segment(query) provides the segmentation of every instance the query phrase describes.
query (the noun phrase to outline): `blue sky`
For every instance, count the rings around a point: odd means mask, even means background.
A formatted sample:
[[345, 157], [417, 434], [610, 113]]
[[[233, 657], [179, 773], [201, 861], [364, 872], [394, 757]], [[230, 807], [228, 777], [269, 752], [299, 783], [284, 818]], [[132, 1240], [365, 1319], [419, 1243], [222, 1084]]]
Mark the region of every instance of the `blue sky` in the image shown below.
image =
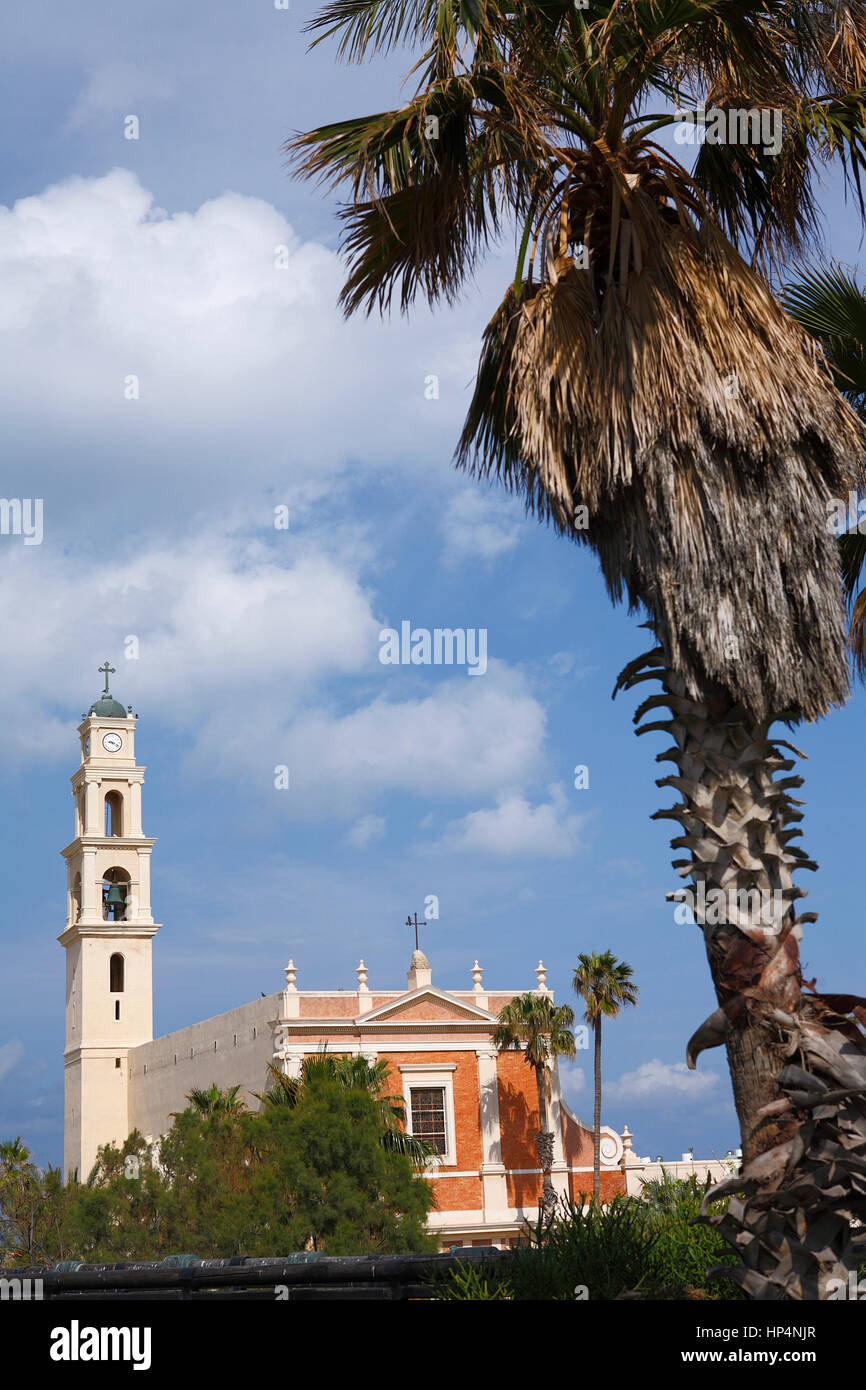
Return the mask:
[[[437, 894], [441, 917], [423, 931], [436, 985], [467, 989], [478, 957], [487, 988], [530, 989], [540, 955], [559, 1001], [567, 1002], [577, 952], [609, 948], [633, 964], [641, 1002], [605, 1033], [605, 1123], [632, 1129], [640, 1154], [722, 1153], [739, 1142], [723, 1054], [703, 1054], [696, 1075], [684, 1070], [685, 1040], [715, 1005], [698, 930], [674, 923], [668, 825], [648, 818], [671, 797], [654, 786], [659, 737], [635, 738], [630, 718], [639, 697], [609, 698], [618, 672], [648, 641], [632, 617], [610, 606], [593, 557], [525, 518], [519, 502], [461, 479], [450, 462], [468, 400], [481, 332], [513, 271], [513, 247], [497, 250], [457, 308], [345, 323], [334, 305], [342, 282], [334, 201], [289, 178], [280, 146], [295, 129], [393, 103], [409, 61], [401, 53], [367, 68], [337, 68], [331, 51], [305, 52], [306, 4], [106, 6], [32, 1], [6, 15], [0, 55], [0, 395], [4, 424], [3, 496], [44, 498], [43, 544], [0, 536], [4, 886], [0, 911], [0, 1138], [22, 1133], [41, 1162], [61, 1160], [65, 870], [58, 851], [73, 835], [68, 778], [77, 766], [77, 721], [102, 686], [96, 667], [111, 657], [114, 694], [138, 710], [145, 832], [158, 838], [153, 860], [155, 1027], [159, 1034], [280, 988], [286, 957], [294, 957], [300, 988], [352, 987], [362, 954], [374, 989], [403, 982], [412, 944], [404, 919]], [[803, 879], [819, 919], [804, 941], [805, 973], [829, 988], [863, 991], [857, 797], [864, 773], [862, 689], [845, 709], [794, 737], [807, 754], [805, 844], [822, 868]], [[405, 620], [417, 627], [486, 628], [487, 672], [380, 664], [378, 632]], [[858, 264], [860, 227], [833, 179], [825, 190], [828, 253]], [[566, 1094], [579, 1117], [591, 1120], [591, 1078], [586, 1056], [564, 1071]], [[274, 789], [274, 767], [290, 767], [290, 789]], [[124, 139], [126, 115], [139, 116], [140, 139]], [[589, 767], [589, 788], [574, 789], [575, 765]], [[278, 505], [289, 507], [289, 530], [273, 527]], [[128, 376], [139, 378], [139, 400], [123, 398]], [[126, 637], [138, 638], [139, 659], [125, 659]], [[288, 269], [276, 268], [276, 247], [288, 246]], [[424, 396], [429, 376], [439, 377], [438, 399]]]

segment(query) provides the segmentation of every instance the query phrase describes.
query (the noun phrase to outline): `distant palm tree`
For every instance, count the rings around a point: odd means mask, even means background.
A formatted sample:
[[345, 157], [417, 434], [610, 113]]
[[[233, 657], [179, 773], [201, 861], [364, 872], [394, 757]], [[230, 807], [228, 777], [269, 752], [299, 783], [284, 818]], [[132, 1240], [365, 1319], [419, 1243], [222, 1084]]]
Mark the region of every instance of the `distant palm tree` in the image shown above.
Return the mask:
[[[238, 1084], [223, 1091], [213, 1082], [208, 1089], [193, 1089], [186, 1097], [190, 1107], [204, 1119], [219, 1118], [234, 1120], [247, 1112], [248, 1108], [239, 1095], [241, 1088]], [[174, 1117], [181, 1112], [171, 1112]]]
[[[784, 288], [782, 299], [788, 312], [819, 342], [837, 387], [866, 423], [866, 295], [854, 278], [836, 264], [828, 268], [807, 269], [798, 280]], [[855, 666], [861, 676], [866, 677], [866, 587], [862, 580], [866, 554], [866, 526], [859, 525], [839, 537], [843, 586], [850, 609], [849, 641]]]
[[566, 1005], [555, 1007], [550, 996], [528, 992], [509, 1001], [499, 1014], [499, 1020], [492, 1034], [493, 1045], [500, 1050], [523, 1048], [525, 1061], [534, 1070], [537, 1087], [539, 1126], [536, 1144], [542, 1176], [542, 1187], [538, 1215], [550, 1215], [555, 1208], [556, 1198], [550, 1176], [553, 1157], [553, 1136], [548, 1127], [547, 1101], [551, 1066], [558, 1056], [574, 1057], [577, 1046], [571, 1028], [574, 1022], [574, 1012]]
[[578, 966], [574, 968], [573, 989], [585, 1002], [585, 1020], [594, 1030], [594, 1074], [595, 1086], [594, 1121], [593, 1198], [598, 1201], [600, 1194], [600, 1153], [602, 1088], [601, 1069], [602, 1019], [617, 1017], [623, 1005], [636, 1005], [639, 988], [630, 982], [634, 970], [626, 963], [617, 960], [609, 950], [601, 954], [578, 954]]
[[271, 1085], [264, 1093], [252, 1093], [266, 1106], [286, 1106], [294, 1108], [301, 1098], [305, 1085], [318, 1077], [335, 1081], [344, 1088], [366, 1091], [377, 1102], [383, 1129], [381, 1145], [390, 1151], [406, 1154], [416, 1167], [425, 1167], [438, 1152], [427, 1143], [406, 1132], [405, 1104], [402, 1097], [385, 1093], [388, 1077], [388, 1065], [382, 1061], [373, 1061], [361, 1055], [332, 1055], [323, 1049], [319, 1054], [303, 1058], [300, 1077], [287, 1077], [276, 1063], [268, 1063], [268, 1073]]
[[20, 1171], [30, 1165], [31, 1154], [28, 1148], [21, 1142], [21, 1137], [17, 1136], [14, 1140], [0, 1142], [0, 1179], [10, 1176], [14, 1172]]

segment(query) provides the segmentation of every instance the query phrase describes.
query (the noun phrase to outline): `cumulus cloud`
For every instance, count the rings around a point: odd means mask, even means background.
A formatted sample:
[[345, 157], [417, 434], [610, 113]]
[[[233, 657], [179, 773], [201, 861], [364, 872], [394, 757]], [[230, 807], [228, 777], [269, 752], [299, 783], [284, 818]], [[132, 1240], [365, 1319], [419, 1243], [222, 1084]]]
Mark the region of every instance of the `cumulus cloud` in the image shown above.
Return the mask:
[[[192, 513], [223, 509], [261, 487], [300, 490], [324, 498], [337, 473], [361, 460], [369, 469], [420, 462], [447, 472], [478, 347], [465, 310], [419, 311], [412, 320], [344, 319], [336, 304], [345, 271], [335, 250], [298, 237], [279, 211], [263, 199], [226, 192], [191, 211], [165, 212], [129, 169], [117, 168], [100, 178], [72, 178], [0, 210], [0, 395], [8, 453], [6, 490], [30, 493], [8, 481], [17, 461], [29, 486], [35, 461], [48, 515], [72, 514], [109, 515], [121, 526], [159, 517], [165, 531], [182, 529]], [[440, 378], [440, 398], [432, 403], [424, 398], [424, 377], [433, 370]], [[395, 391], [402, 397], [400, 411], [386, 411]], [[88, 488], [80, 488], [79, 469], [87, 469]]]
[[655, 1058], [642, 1064], [633, 1071], [625, 1073], [618, 1080], [606, 1084], [606, 1093], [609, 1097], [620, 1101], [660, 1105], [680, 1100], [700, 1100], [715, 1092], [719, 1082], [719, 1076], [709, 1071], [690, 1071], [684, 1062], [669, 1064]]
[[563, 1093], [567, 1101], [586, 1090], [587, 1078], [581, 1066], [560, 1057], [558, 1064]]
[[[78, 714], [102, 687], [94, 667], [106, 652], [117, 669], [110, 684], [118, 700], [187, 734], [187, 757], [202, 775], [271, 784], [277, 764], [290, 767], [291, 794], [281, 802], [292, 818], [332, 814], [347, 820], [373, 814], [368, 800], [391, 790], [441, 798], [493, 795], [502, 785], [519, 786], [536, 776], [544, 754], [545, 714], [523, 675], [494, 660], [481, 678], [420, 667], [407, 672], [378, 662], [381, 617], [374, 612], [374, 598], [351, 568], [308, 544], [287, 551], [242, 537], [223, 537], [209, 532], [190, 538], [182, 552], [157, 545], [124, 555], [77, 563], [72, 584], [68, 559], [47, 555], [35, 567], [23, 547], [1, 556], [0, 579], [10, 594], [26, 594], [26, 603], [7, 605], [4, 627], [5, 678], [0, 696], [0, 751], [13, 760], [70, 756]], [[375, 834], [375, 816], [357, 835]], [[16, 717], [25, 703], [30, 717]]]
[[590, 817], [569, 811], [567, 798], [561, 786], [553, 785], [549, 790], [550, 800], [534, 805], [518, 791], [502, 795], [495, 807], [473, 811], [448, 825], [442, 844], [448, 848], [507, 857], [526, 856], [549, 858], [568, 857], [581, 847], [581, 831]]
[[[494, 662], [484, 677], [471, 681], [464, 676], [438, 681], [429, 693], [412, 698], [378, 694], [368, 703], [343, 715], [308, 710], [293, 723], [284, 746], [298, 775], [296, 785], [311, 807], [325, 797], [327, 805], [341, 791], [344, 810], [360, 794], [402, 789], [424, 797], [459, 797], [493, 792], [497, 787], [533, 777], [542, 756], [546, 716], [521, 676]], [[386, 681], [395, 668], [380, 667]]]
[[346, 838], [348, 843], [357, 848], [364, 848], [369, 844], [380, 839], [385, 835], [386, 821], [384, 817], [373, 815], [368, 815], [360, 818], [351, 828]]
[[467, 489], [452, 498], [443, 514], [442, 527], [445, 559], [452, 562], [473, 561], [491, 562], [514, 549], [518, 544], [525, 525], [522, 515], [517, 516], [513, 498]]

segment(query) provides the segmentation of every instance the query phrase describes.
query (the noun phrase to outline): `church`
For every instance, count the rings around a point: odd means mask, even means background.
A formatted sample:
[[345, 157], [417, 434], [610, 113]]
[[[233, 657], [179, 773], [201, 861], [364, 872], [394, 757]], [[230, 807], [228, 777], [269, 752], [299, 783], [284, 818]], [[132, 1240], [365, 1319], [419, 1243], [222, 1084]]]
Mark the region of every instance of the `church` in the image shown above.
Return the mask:
[[[389, 1092], [404, 1097], [407, 1128], [433, 1145], [440, 1154], [424, 1174], [434, 1187], [436, 1204], [427, 1221], [444, 1248], [475, 1244], [511, 1245], [525, 1221], [536, 1219], [540, 1180], [534, 1141], [538, 1122], [535, 1078], [521, 1051], [498, 1052], [491, 1043], [499, 1012], [510, 999], [529, 990], [552, 997], [541, 961], [534, 980], [508, 989], [483, 984], [483, 971], [476, 960], [468, 989], [445, 989], [435, 984], [430, 964], [420, 949], [413, 952], [405, 985], [370, 983], [362, 958], [350, 989], [299, 990], [297, 969], [290, 959], [279, 991], [159, 1038], [153, 1038], [152, 942], [160, 928], [151, 911], [150, 862], [155, 840], [144, 835], [141, 804], [145, 768], [136, 763], [137, 716], [110, 695], [108, 662], [104, 663], [105, 689], [79, 725], [79, 764], [71, 779], [74, 804], [74, 838], [63, 851], [68, 875], [66, 928], [58, 939], [66, 952], [66, 1008], [64, 1170], [86, 1181], [102, 1143], [122, 1143], [134, 1128], [152, 1143], [165, 1133], [193, 1088], [240, 1086], [243, 1099], [255, 1108], [254, 1092], [267, 1089], [269, 1063], [277, 1063], [287, 1075], [299, 1075], [304, 1057], [324, 1050], [387, 1061]], [[593, 1131], [574, 1116], [562, 1097], [558, 1067], [551, 1068], [549, 1122], [554, 1138], [553, 1185], [558, 1193], [575, 1199], [592, 1189]], [[623, 1139], [611, 1128], [602, 1129], [601, 1198], [625, 1191]]]

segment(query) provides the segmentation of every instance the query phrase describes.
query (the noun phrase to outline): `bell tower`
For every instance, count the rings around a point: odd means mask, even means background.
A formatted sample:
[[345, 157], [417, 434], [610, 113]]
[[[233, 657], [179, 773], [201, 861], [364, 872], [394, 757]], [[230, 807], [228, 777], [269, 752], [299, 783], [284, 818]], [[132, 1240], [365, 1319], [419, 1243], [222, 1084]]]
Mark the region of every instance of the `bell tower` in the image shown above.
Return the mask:
[[66, 1005], [64, 1169], [68, 1177], [76, 1170], [80, 1181], [86, 1181], [102, 1143], [123, 1141], [128, 1135], [128, 1051], [153, 1039], [151, 940], [159, 928], [152, 918], [150, 902], [150, 856], [154, 840], [144, 836], [141, 821], [141, 794], [145, 768], [136, 764], [134, 744], [137, 717], [123, 707], [109, 692], [109, 675], [115, 672], [105, 661], [105, 688], [79, 726], [80, 764], [71, 779], [74, 802], [74, 839], [61, 851], [67, 863], [67, 926], [58, 939], [66, 951]]

